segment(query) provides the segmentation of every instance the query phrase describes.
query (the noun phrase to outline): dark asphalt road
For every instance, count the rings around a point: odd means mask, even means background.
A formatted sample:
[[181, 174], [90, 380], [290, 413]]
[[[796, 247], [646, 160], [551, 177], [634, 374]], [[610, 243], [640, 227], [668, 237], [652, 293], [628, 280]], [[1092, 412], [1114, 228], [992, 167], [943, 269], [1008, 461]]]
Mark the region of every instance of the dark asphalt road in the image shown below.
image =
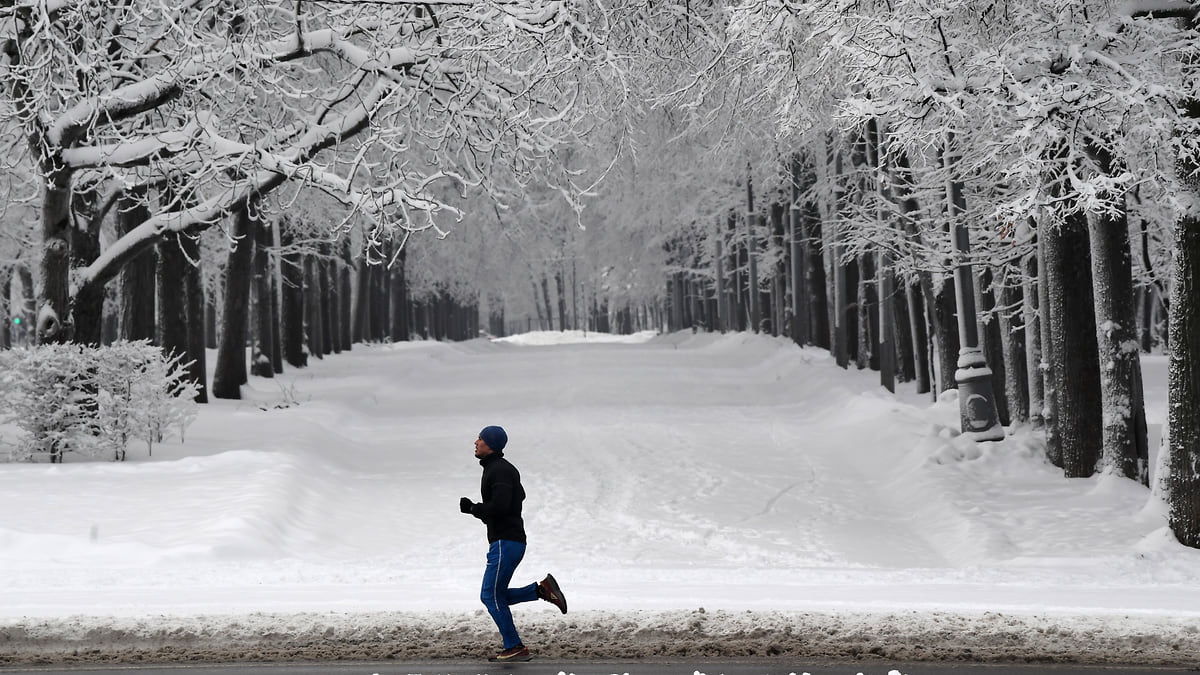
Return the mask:
[[236, 664], [228, 665], [124, 665], [67, 667], [51, 666], [0, 668], [0, 675], [22, 673], [88, 675], [806, 675], [950, 675], [960, 673], [975, 675], [1034, 675], [1042, 672], [1057, 675], [1162, 675], [1200, 672], [1200, 664], [1194, 668], [1130, 666], [1094, 666], [1039, 664], [967, 664], [809, 663], [789, 661], [666, 661], [608, 662], [536, 660], [528, 663], [504, 664], [454, 662], [422, 663]]

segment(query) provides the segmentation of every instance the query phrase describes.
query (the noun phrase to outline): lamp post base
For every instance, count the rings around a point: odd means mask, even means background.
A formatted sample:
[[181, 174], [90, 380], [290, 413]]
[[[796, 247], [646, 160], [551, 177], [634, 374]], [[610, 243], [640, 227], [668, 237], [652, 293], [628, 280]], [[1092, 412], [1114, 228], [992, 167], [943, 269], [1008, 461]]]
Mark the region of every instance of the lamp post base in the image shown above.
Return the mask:
[[995, 441], [1004, 439], [1005, 431], [998, 419], [992, 382], [992, 371], [988, 367], [981, 351], [977, 349], [965, 349], [960, 351], [955, 379], [958, 386], [961, 427], [962, 434], [978, 441]]

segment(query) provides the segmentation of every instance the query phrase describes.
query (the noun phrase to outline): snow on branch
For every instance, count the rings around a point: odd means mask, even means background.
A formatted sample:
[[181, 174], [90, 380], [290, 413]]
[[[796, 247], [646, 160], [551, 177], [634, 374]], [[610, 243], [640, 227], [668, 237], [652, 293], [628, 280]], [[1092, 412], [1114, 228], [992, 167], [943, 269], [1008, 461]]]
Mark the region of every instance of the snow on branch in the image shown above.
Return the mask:
[[42, 12], [46, 16], [53, 16], [66, 7], [75, 4], [79, 0], [20, 0], [14, 1], [10, 0], [0, 5], [0, 16], [11, 16], [20, 15], [34, 11]]
[[[226, 214], [247, 203], [254, 195], [268, 192], [284, 182], [289, 176], [284, 171], [262, 170], [219, 191], [189, 208], [177, 211], [161, 212], [151, 217], [112, 244], [97, 260], [77, 273], [74, 278], [77, 285], [105, 282], [117, 273], [123, 263], [155, 243], [164, 233], [172, 231], [180, 232], [193, 227], [211, 225]], [[391, 95], [395, 86], [387, 80], [380, 80], [366, 98], [363, 105], [338, 118], [336, 124], [315, 125], [295, 141], [290, 152], [292, 166], [298, 166], [324, 150], [353, 135], [369, 124], [371, 111]]]
[[127, 141], [91, 146], [80, 146], [64, 149], [62, 153], [63, 160], [69, 165], [76, 168], [85, 168], [107, 166], [128, 167], [146, 163], [152, 158], [181, 153], [190, 148], [200, 128], [198, 121], [192, 120], [180, 130], [165, 130]]
[[1130, 0], [1120, 13], [1136, 18], [1142, 17], [1157, 18], [1183, 18], [1195, 20], [1200, 8], [1185, 0]]
[[362, 189], [355, 187], [352, 180], [313, 164], [301, 161], [299, 157], [312, 154], [311, 149], [324, 137], [329, 135], [329, 128], [316, 128], [301, 138], [288, 154], [275, 153], [258, 146], [222, 137], [213, 124], [205, 124], [203, 129], [207, 148], [214, 159], [230, 157], [237, 158], [239, 163], [248, 158], [265, 170], [322, 190], [355, 210], [376, 218], [384, 217], [389, 207], [399, 206], [425, 212], [447, 210], [457, 213], [456, 209], [431, 196], [427, 189], [434, 182], [445, 179], [453, 179], [464, 183], [463, 177], [451, 172], [437, 171], [418, 178], [412, 191], [400, 185], [404, 177], [391, 186]]
[[[234, 43], [219, 51], [205, 51], [179, 66], [163, 70], [148, 78], [125, 85], [105, 94], [83, 99], [62, 113], [46, 132], [47, 140], [53, 145], [66, 145], [88, 127], [102, 122], [112, 124], [146, 111], [157, 109], [170, 100], [181, 95], [188, 84], [212, 79], [216, 75], [244, 66], [248, 58], [253, 58], [259, 66], [275, 63], [285, 63], [299, 57], [321, 52], [330, 52], [338, 55], [360, 70], [371, 72], [394, 69], [419, 63], [418, 50], [407, 47], [395, 47], [375, 55], [343, 38], [343, 31], [330, 28], [302, 33], [270, 42], [256, 49], [251, 46]], [[353, 31], [364, 30], [365, 26], [354, 26]]]

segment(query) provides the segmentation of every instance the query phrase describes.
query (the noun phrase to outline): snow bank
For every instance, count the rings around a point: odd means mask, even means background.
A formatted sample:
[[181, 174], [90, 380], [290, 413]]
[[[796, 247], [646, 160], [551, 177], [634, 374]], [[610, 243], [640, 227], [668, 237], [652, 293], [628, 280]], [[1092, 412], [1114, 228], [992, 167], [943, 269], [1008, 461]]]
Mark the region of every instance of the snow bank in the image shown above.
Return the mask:
[[[863, 612], [811, 613], [708, 611], [702, 609], [670, 612], [585, 612], [562, 618], [543, 613], [521, 618], [525, 639], [539, 658], [621, 660], [676, 658], [739, 658], [910, 663], [917, 661], [1193, 665], [1199, 644], [1196, 627], [1179, 621], [1137, 617], [1025, 616], [985, 613], [969, 615], [938, 612], [867, 613]], [[462, 660], [475, 662], [495, 648], [494, 626], [482, 609], [473, 613], [267, 614], [119, 619], [100, 624], [85, 616], [32, 622], [0, 628], [0, 665], [31, 663], [110, 663], [296, 661]]]

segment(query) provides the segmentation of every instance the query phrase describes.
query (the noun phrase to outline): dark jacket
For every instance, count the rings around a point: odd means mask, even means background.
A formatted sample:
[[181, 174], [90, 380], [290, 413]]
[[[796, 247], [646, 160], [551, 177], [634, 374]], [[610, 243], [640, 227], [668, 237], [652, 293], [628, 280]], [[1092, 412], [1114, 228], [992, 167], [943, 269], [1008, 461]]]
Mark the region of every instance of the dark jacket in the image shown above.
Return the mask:
[[522, 511], [522, 503], [525, 497], [518, 470], [504, 458], [502, 452], [496, 452], [479, 461], [483, 468], [481, 487], [482, 502], [474, 505], [470, 513], [486, 523], [489, 543], [504, 540], [526, 543], [526, 535], [523, 524]]

